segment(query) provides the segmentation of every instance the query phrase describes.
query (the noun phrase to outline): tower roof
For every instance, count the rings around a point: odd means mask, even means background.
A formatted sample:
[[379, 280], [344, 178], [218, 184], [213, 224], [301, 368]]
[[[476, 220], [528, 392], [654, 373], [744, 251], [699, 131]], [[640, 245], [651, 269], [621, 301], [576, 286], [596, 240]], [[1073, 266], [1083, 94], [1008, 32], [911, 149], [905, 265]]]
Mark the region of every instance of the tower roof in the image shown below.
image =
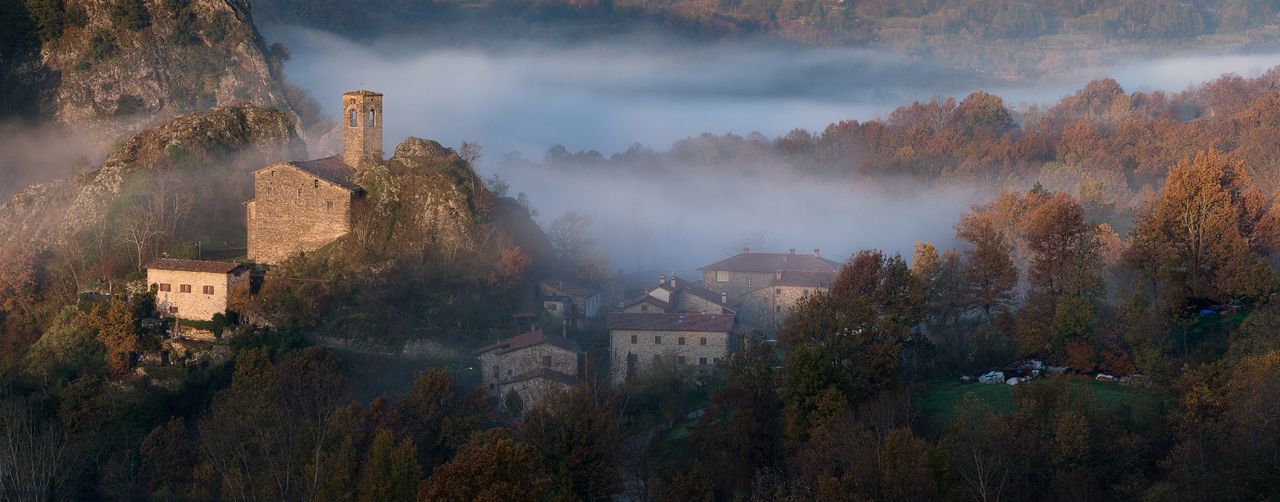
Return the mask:
[[361, 89], [343, 93], [344, 96], [352, 95], [363, 96], [383, 96], [383, 94], [377, 92]]

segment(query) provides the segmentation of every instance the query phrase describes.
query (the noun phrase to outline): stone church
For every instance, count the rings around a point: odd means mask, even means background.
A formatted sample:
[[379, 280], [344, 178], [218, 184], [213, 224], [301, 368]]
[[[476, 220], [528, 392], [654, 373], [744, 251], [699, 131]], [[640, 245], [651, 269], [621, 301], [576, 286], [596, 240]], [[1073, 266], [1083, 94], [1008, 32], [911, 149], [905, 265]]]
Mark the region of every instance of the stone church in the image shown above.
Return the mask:
[[356, 181], [360, 169], [383, 161], [382, 94], [365, 90], [343, 93], [343, 150], [342, 154], [316, 160], [282, 162], [254, 171], [255, 199], [245, 202], [248, 234], [248, 260], [262, 264], [277, 264], [296, 254], [317, 250], [350, 232], [353, 206], [365, 194]]

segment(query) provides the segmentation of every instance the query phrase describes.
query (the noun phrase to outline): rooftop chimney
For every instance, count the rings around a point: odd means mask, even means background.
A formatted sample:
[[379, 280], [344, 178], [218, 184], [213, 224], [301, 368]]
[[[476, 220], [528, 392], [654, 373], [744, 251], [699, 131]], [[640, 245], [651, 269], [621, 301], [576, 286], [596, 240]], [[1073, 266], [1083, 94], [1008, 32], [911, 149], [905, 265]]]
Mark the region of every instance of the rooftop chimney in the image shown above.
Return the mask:
[[728, 301], [727, 297], [727, 293], [722, 292], [720, 295], [721, 301], [722, 304], [726, 304], [727, 306]]
[[670, 279], [670, 285], [673, 289], [677, 287], [676, 281], [676, 277], [673, 275]]
[[665, 274], [662, 274], [659, 279], [658, 284], [661, 286], [666, 284], [667, 280]]
[[782, 272], [780, 269], [779, 271], [775, 271], [775, 279], [780, 281], [782, 278]]
[[751, 253], [750, 252], [750, 248], [748, 247], [743, 247], [742, 249], [742, 253], [745, 254]]
[[820, 249], [818, 248], [814, 248], [813, 251], [813, 255], [816, 256], [821, 256], [820, 253]]

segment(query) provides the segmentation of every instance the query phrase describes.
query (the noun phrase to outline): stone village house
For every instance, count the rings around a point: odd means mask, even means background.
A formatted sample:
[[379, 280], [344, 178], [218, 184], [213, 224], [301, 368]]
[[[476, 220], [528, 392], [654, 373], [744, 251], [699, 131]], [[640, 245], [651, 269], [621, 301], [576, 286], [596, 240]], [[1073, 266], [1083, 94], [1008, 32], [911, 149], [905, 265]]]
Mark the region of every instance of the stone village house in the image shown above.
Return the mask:
[[650, 290], [643, 296], [627, 304], [622, 311], [628, 313], [712, 313], [732, 315], [738, 311], [738, 305], [730, 305], [727, 294], [713, 291], [699, 284], [674, 276], [669, 279], [664, 275], [659, 278], [658, 286]]
[[600, 300], [599, 292], [567, 281], [556, 279], [550, 279], [539, 282], [537, 288], [544, 310], [554, 317], [563, 320], [569, 325], [583, 327], [589, 319], [595, 318], [598, 312]]
[[249, 269], [245, 266], [231, 262], [161, 258], [146, 265], [147, 284], [157, 290], [156, 305], [160, 312], [181, 319], [200, 321], [210, 321], [215, 314], [226, 313], [231, 293], [236, 287], [249, 281]]
[[308, 161], [281, 162], [253, 172], [255, 198], [245, 203], [248, 234], [248, 260], [263, 264], [277, 264], [297, 254], [316, 250], [347, 234], [351, 230], [353, 206], [365, 193], [355, 180], [361, 167], [382, 161], [383, 151], [382, 94], [364, 90], [343, 93], [343, 155]]
[[733, 314], [701, 313], [617, 313], [609, 317], [611, 381], [616, 385], [624, 383], [638, 373], [662, 364], [671, 364], [679, 370], [709, 371], [732, 353], [736, 345], [734, 331], [735, 323]]
[[752, 253], [749, 248], [744, 248], [742, 253], [701, 268], [703, 275], [702, 283], [706, 288], [726, 295], [730, 301], [738, 301], [741, 305], [738, 311], [740, 323], [760, 329], [767, 334], [775, 333], [799, 300], [818, 291], [826, 291], [835, 280], [841, 264], [821, 257], [819, 250], [815, 249], [812, 254], [797, 254], [793, 248], [786, 253]]
[[539, 402], [551, 391], [563, 391], [576, 385], [581, 349], [577, 342], [536, 329], [511, 338], [488, 345], [476, 351], [482, 374], [482, 382], [492, 397], [498, 398], [500, 405], [505, 406], [505, 398], [511, 391], [519, 395], [525, 411]]

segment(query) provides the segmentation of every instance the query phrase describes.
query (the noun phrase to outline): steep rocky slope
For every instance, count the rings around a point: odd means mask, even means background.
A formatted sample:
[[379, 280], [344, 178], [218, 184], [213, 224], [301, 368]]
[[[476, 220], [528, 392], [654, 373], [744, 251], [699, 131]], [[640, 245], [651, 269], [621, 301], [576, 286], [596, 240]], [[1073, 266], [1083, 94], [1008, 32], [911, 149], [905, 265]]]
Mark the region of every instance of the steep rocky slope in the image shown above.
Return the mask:
[[[251, 22], [248, 1], [232, 0], [26, 0], [27, 43], [32, 36], [38, 37], [39, 61], [23, 61], [23, 52], [16, 49], [0, 65], [6, 90], [26, 91], [22, 102], [6, 102], [0, 115], [22, 114], [24, 108], [34, 108], [35, 116], [50, 118], [81, 133], [107, 142], [159, 119], [218, 106], [245, 103], [280, 109], [292, 115], [303, 94], [285, 84], [281, 71], [282, 48], [269, 49]], [[6, 20], [15, 29], [21, 28], [21, 13]]]
[[[20, 192], [0, 208], [0, 244], [28, 243], [43, 248], [71, 245], [77, 235], [91, 228], [105, 227], [107, 219], [120, 202], [128, 181], [140, 184], [164, 174], [181, 174], [173, 183], [196, 184], [191, 187], [201, 196], [225, 199], [221, 205], [234, 211], [246, 194], [236, 193], [237, 179], [249, 179], [248, 170], [272, 161], [301, 156], [305, 149], [294, 128], [292, 116], [284, 112], [241, 104], [178, 117], [149, 130], [139, 133], [116, 147], [101, 166], [72, 177], [32, 186]], [[198, 213], [223, 213], [215, 208], [199, 208]], [[118, 228], [106, 228], [106, 232], [117, 232]]]

